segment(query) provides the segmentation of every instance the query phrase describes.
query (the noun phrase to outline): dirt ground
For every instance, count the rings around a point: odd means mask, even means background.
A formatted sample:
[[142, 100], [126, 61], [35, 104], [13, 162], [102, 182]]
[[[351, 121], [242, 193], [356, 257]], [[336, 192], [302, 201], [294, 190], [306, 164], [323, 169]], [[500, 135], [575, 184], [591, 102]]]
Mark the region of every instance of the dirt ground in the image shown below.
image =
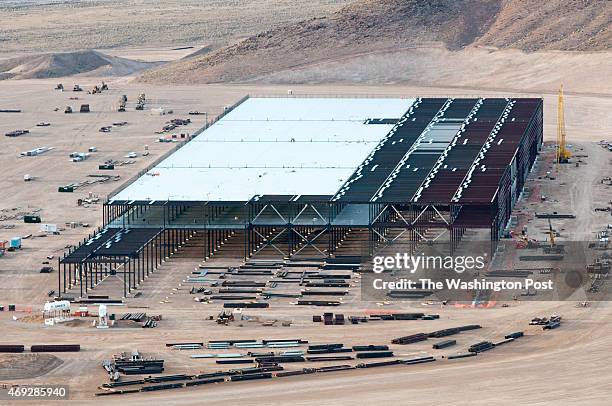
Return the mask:
[[46, 374], [53, 370], [62, 364], [62, 360], [52, 354], [40, 353], [33, 353], [31, 354], [2, 354], [0, 357], [0, 379], [4, 380], [21, 379], [32, 379]]
[[[190, 109], [208, 113], [211, 118], [244, 95], [287, 94], [288, 86], [251, 84], [243, 85], [162, 86], [131, 83], [127, 78], [108, 80], [110, 90], [98, 96], [52, 89], [61, 80], [69, 91], [75, 82], [88, 89], [101, 80], [95, 78], [0, 81], [0, 108], [21, 108], [23, 113], [0, 113], [0, 134], [23, 127], [31, 132], [18, 138], [0, 137], [0, 166], [2, 170], [0, 208], [11, 213], [37, 211], [45, 223], [54, 223], [64, 228], [59, 235], [40, 236], [39, 226], [18, 219], [0, 220], [0, 240], [33, 234], [23, 241], [23, 249], [0, 258], [0, 304], [16, 303], [18, 313], [0, 312], [0, 328], [3, 344], [81, 343], [82, 352], [55, 354], [63, 363], [38, 378], [3, 377], [7, 382], [69, 384], [72, 398], [80, 404], [117, 402], [123, 404], [198, 404], [204, 400], [211, 405], [245, 404], [347, 405], [364, 404], [448, 404], [465, 405], [504, 404], [609, 404], [608, 384], [612, 369], [607, 356], [612, 328], [607, 321], [612, 315], [612, 307], [608, 302], [592, 303], [589, 308], [577, 307], [576, 302], [512, 302], [509, 307], [477, 308], [401, 303], [383, 306], [358, 300], [355, 287], [339, 309], [294, 307], [286, 300], [277, 300], [270, 309], [253, 310], [247, 313], [267, 319], [292, 320], [292, 327], [267, 327], [255, 322], [219, 326], [205, 317], [219, 312], [219, 305], [196, 303], [181, 281], [198, 265], [198, 260], [169, 260], [141, 285], [142, 296], [112, 311], [118, 313], [143, 311], [164, 316], [156, 329], [129, 328], [95, 329], [88, 324], [45, 327], [40, 323], [12, 319], [39, 313], [49, 291], [56, 288], [58, 273], [40, 274], [39, 270], [49, 255], [53, 266], [67, 246], [77, 243], [102, 222], [102, 204], [77, 207], [77, 199], [94, 195], [101, 199], [174, 145], [156, 142], [156, 132], [171, 118], [192, 118], [193, 124], [178, 130], [191, 132], [203, 125], [205, 116], [187, 116]], [[486, 339], [499, 339], [511, 331], [525, 330], [526, 337], [472, 359], [451, 361], [443, 359], [430, 364], [349, 371], [263, 381], [226, 384], [108, 398], [94, 398], [98, 386], [109, 379], [99, 364], [118, 352], [136, 350], [166, 359], [166, 374], [208, 372], [220, 369], [210, 360], [188, 358], [193, 352], [166, 349], [165, 342], [204, 341], [227, 338], [302, 338], [313, 342], [342, 342], [346, 344], [388, 344], [393, 337], [476, 322], [484, 328], [457, 335], [459, 348]], [[522, 223], [529, 223], [535, 239], [545, 240], [545, 222], [531, 218], [534, 211], [573, 210], [579, 218], [554, 224], [565, 231], [563, 238], [591, 236], [610, 220], [609, 213], [594, 213], [592, 209], [609, 201], [610, 189], [599, 183], [601, 177], [610, 176], [612, 155], [594, 143], [610, 137], [612, 98], [607, 94], [573, 92], [566, 99], [566, 121], [573, 152], [587, 155], [579, 168], [564, 166], [554, 182], [536, 178], [551, 169], [550, 162], [542, 159], [529, 185], [535, 192], [518, 206]], [[458, 95], [512, 95], [511, 91], [404, 86], [391, 84], [382, 86], [316, 85], [291, 86], [294, 95], [333, 94], [408, 96]], [[351, 314], [398, 309], [440, 314], [439, 321], [397, 321], [339, 326], [314, 325], [311, 315], [331, 311]], [[108, 173], [121, 175], [121, 180], [100, 183], [68, 193], [57, 193], [58, 186], [87, 179], [87, 175], [102, 173], [97, 166], [108, 159], [123, 160], [130, 151], [142, 153], [146, 144], [150, 155]], [[556, 93], [530, 93], [545, 98], [545, 139], [554, 140], [556, 120]], [[402, 357], [455, 353], [457, 349], [434, 352], [428, 342], [392, 347]], [[559, 314], [565, 319], [561, 328], [549, 332], [527, 324], [532, 317]], [[72, 163], [67, 155], [74, 151], [84, 152], [92, 145], [99, 149], [83, 162]], [[35, 157], [18, 157], [20, 152], [41, 146], [55, 147], [51, 152]], [[65, 105], [76, 107], [83, 103], [91, 104], [92, 113], [63, 114]], [[147, 111], [134, 111], [134, 101], [140, 92], [147, 93]], [[128, 113], [115, 112], [114, 105], [121, 94], [128, 94]], [[98, 129], [119, 120], [129, 124], [101, 134]], [[152, 106], [175, 110], [171, 116], [151, 115]], [[546, 204], [539, 201], [535, 189], [550, 197]], [[89, 227], [66, 227], [69, 222], [88, 223]], [[111, 289], [118, 281], [110, 281], [99, 290]], [[24, 173], [36, 177], [35, 181], [23, 182]], [[41, 121], [51, 122], [50, 127], [35, 127]], [[12, 223], [14, 228], [1, 228]]]
[[193, 0], [173, 0], [161, 2], [149, 0], [56, 0], [43, 2], [27, 0], [3, 0], [0, 4], [0, 19], [12, 22], [3, 29], [3, 46], [0, 53], [7, 52], [33, 53], [94, 48], [112, 48], [139, 45], [176, 47], [192, 45], [223, 44], [281, 24], [291, 23], [315, 15], [324, 15], [340, 8], [348, 0], [311, 0], [305, 1], [283, 0], [245, 0], [238, 2], [231, 0], [212, 0], [205, 2]]

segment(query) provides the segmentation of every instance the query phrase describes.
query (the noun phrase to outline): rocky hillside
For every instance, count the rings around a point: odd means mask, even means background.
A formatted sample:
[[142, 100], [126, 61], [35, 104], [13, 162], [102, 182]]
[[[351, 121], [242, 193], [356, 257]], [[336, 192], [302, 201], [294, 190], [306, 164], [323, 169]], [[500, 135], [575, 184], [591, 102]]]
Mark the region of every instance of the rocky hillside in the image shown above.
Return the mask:
[[472, 46], [488, 46], [500, 48], [515, 48], [529, 52], [542, 50], [601, 51], [610, 49], [612, 39], [609, 27], [612, 23], [612, 7], [609, 0], [462, 0], [359, 0], [326, 17], [315, 18], [264, 32], [210, 53], [179, 61], [145, 73], [138, 79], [145, 82], [204, 83], [247, 80], [281, 70], [299, 68], [316, 63], [389, 50], [397, 50], [439, 45], [453, 51]]

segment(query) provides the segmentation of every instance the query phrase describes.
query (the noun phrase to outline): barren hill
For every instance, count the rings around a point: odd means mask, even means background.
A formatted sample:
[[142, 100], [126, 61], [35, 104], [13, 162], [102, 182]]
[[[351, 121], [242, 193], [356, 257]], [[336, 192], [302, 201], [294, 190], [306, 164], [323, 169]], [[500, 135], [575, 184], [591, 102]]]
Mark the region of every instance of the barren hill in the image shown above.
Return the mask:
[[105, 76], [116, 76], [129, 75], [159, 65], [155, 63], [135, 61], [128, 59], [110, 56], [96, 51], [86, 51], [63, 53], [54, 53], [19, 57], [0, 61], [0, 79], [7, 79], [50, 78], [85, 74]]
[[599, 51], [610, 50], [612, 46], [612, 1], [606, 0], [505, 0], [503, 5], [494, 22], [484, 35], [474, 43], [478, 45], [487, 45], [503, 48], [515, 48], [527, 51], [548, 50], [589, 51]]
[[612, 35], [609, 28], [612, 23], [612, 2], [605, 0], [462, 0], [359, 0], [326, 17], [315, 18], [264, 32], [208, 54], [190, 58], [144, 73], [139, 79], [146, 82], [197, 82], [204, 83], [247, 80], [283, 70], [299, 68], [317, 63], [371, 53], [415, 48], [437, 44], [454, 51], [471, 46], [491, 46], [499, 48], [515, 48], [529, 52], [544, 50], [598, 51], [611, 49]]

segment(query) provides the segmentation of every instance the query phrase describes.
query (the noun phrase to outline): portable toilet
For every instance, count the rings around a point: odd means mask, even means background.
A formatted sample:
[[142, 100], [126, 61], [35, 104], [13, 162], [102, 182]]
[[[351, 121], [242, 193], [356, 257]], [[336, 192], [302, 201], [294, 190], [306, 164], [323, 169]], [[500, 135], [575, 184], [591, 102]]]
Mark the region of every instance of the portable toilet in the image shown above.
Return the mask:
[[21, 248], [21, 237], [12, 237], [10, 241], [10, 248], [19, 249]]

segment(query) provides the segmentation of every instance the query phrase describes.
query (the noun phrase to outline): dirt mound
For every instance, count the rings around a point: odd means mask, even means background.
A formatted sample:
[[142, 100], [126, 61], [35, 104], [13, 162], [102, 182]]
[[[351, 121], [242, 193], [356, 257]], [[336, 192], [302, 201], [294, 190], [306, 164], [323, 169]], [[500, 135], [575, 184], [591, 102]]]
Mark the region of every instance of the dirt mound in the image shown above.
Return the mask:
[[0, 61], [0, 79], [11, 79], [50, 78], [77, 75], [123, 76], [128, 75], [159, 65], [159, 63], [151, 62], [142, 62], [111, 56], [91, 50], [77, 52], [61, 53], [54, 53], [30, 56], [26, 56]]
[[60, 359], [52, 354], [37, 353], [25, 354], [0, 354], [0, 379], [4, 380], [23, 379], [30, 379], [45, 375], [59, 366], [64, 362]]
[[425, 46], [440, 45], [450, 50], [456, 50], [473, 45], [518, 48], [525, 51], [544, 50], [608, 50], [611, 43], [609, 27], [612, 17], [612, 11], [609, 2], [596, 0], [554, 0], [543, 2], [536, 0], [440, 0], [436, 1], [404, 0], [360, 0], [327, 17], [309, 19], [298, 23], [264, 32], [228, 47], [173, 63], [144, 73], [139, 80], [146, 82], [160, 82], [205, 83], [247, 80], [281, 70], [299, 68], [316, 63], [376, 52], [416, 48]]

